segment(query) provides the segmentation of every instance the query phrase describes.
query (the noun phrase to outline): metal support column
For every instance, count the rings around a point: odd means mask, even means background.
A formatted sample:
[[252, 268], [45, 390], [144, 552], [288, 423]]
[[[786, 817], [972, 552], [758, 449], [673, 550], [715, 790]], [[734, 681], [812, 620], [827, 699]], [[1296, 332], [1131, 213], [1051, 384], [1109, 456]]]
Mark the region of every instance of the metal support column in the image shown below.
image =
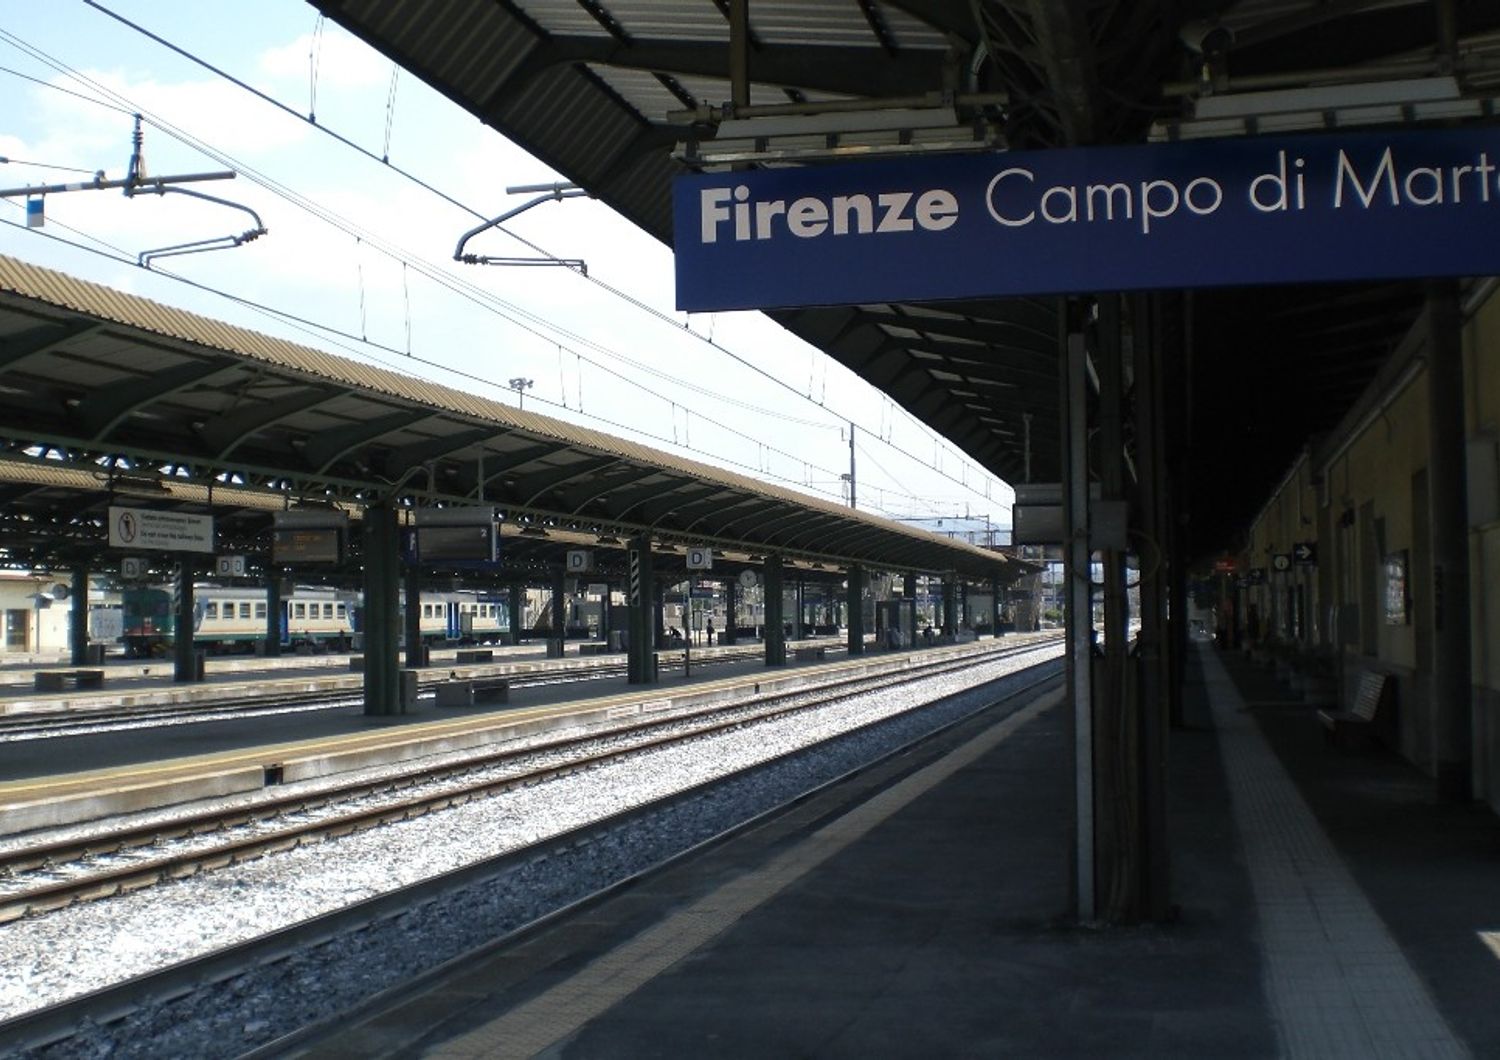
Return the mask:
[[[1100, 551], [1103, 580], [1103, 660], [1095, 659], [1099, 680], [1094, 691], [1096, 863], [1101, 918], [1112, 923], [1137, 920], [1141, 914], [1141, 874], [1145, 863], [1142, 844], [1139, 706], [1129, 677], [1127, 571], [1125, 540], [1091, 541]], [[1123, 330], [1120, 295], [1104, 295], [1098, 301], [1099, 426], [1096, 449], [1102, 500], [1113, 505], [1128, 499], [1125, 464]], [[1091, 524], [1091, 537], [1104, 535]]]
[[1456, 281], [1434, 281], [1427, 291], [1428, 343], [1429, 500], [1430, 506], [1433, 602], [1432, 699], [1434, 712], [1433, 758], [1439, 801], [1460, 802], [1472, 798], [1472, 697], [1464, 379], [1460, 309]]
[[796, 616], [793, 625], [793, 635], [795, 640], [803, 640], [806, 636], [806, 622], [805, 581], [799, 572], [795, 589], [795, 596]]
[[552, 566], [552, 606], [553, 624], [551, 638], [554, 645], [552, 652], [557, 657], [562, 657], [565, 653], [567, 622], [567, 610], [565, 568], [560, 564]]
[[1088, 506], [1087, 429], [1088, 407], [1086, 349], [1082, 333], [1067, 333], [1065, 370], [1061, 374], [1062, 449], [1066, 474], [1063, 493], [1065, 548], [1064, 572], [1067, 589], [1064, 600], [1068, 692], [1072, 703], [1071, 718], [1074, 784], [1073, 888], [1077, 918], [1084, 923], [1096, 919], [1096, 894], [1094, 858], [1094, 791], [1091, 659], [1092, 620], [1090, 554], [1088, 543]]
[[523, 628], [523, 614], [524, 584], [519, 581], [512, 581], [509, 586], [507, 605], [508, 609], [509, 631], [509, 642], [512, 646], [521, 644]]
[[726, 609], [725, 626], [720, 636], [720, 644], [725, 645], [734, 645], [736, 640], [738, 585], [735, 580], [730, 579], [725, 581], [725, 605]]
[[997, 638], [1001, 636], [1001, 579], [998, 574], [992, 576], [990, 580], [992, 599], [992, 608], [991, 623], [992, 637]]
[[764, 562], [764, 598], [765, 662], [767, 666], [781, 666], [786, 664], [786, 642], [784, 625], [783, 572], [781, 556], [768, 554]]
[[88, 618], [89, 614], [88, 571], [87, 566], [75, 566], [71, 572], [69, 636], [71, 663], [75, 666], [86, 665], [89, 661], [89, 637]]
[[1166, 646], [1169, 585], [1169, 567], [1165, 551], [1170, 535], [1171, 511], [1168, 501], [1168, 474], [1163, 426], [1161, 296], [1140, 294], [1133, 299], [1132, 357], [1134, 367], [1135, 431], [1139, 485], [1138, 506], [1141, 628], [1137, 644], [1141, 722], [1141, 825], [1144, 854], [1142, 915], [1157, 922], [1167, 919], [1171, 906], [1166, 794], [1171, 658]]
[[374, 716], [396, 715], [403, 711], [398, 661], [399, 639], [399, 545], [397, 512], [393, 509], [382, 505], [365, 509], [363, 538], [365, 619], [364, 714]]
[[414, 562], [404, 568], [404, 608], [402, 612], [402, 624], [404, 628], [405, 659], [407, 667], [414, 668], [426, 665], [427, 661], [424, 657], [421, 627], [422, 610], [421, 601], [421, 571], [419, 566]]
[[657, 680], [654, 658], [655, 634], [655, 596], [650, 538], [643, 535], [630, 540], [627, 548], [626, 601], [628, 611], [627, 632], [627, 679], [629, 684], [649, 684]]
[[194, 586], [194, 562], [190, 555], [183, 555], [178, 561], [174, 575], [174, 608], [175, 614], [174, 657], [174, 682], [192, 682], [202, 679], [197, 669], [194, 643], [195, 625]]
[[[265, 576], [267, 603], [265, 619], [265, 630], [264, 653], [266, 657], [275, 657], [281, 654], [282, 621], [285, 605], [282, 597], [280, 573], [275, 567], [269, 566]], [[368, 628], [363, 614], [361, 620], [361, 630]]]
[[863, 601], [865, 582], [864, 567], [860, 564], [852, 564], [849, 569], [847, 581], [848, 585], [847, 604], [849, 611], [847, 631], [847, 649], [849, 656], [863, 654], [865, 650], [864, 608]]
[[943, 616], [944, 634], [952, 636], [956, 636], [958, 630], [959, 616], [959, 596], [957, 575], [946, 575], [943, 581]]

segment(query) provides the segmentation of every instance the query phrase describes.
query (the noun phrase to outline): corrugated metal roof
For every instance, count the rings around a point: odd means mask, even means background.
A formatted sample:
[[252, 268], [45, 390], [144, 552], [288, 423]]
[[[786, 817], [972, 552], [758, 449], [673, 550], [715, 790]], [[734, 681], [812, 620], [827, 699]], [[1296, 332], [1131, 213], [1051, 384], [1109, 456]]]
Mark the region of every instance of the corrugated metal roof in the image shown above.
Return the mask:
[[[165, 339], [242, 358], [274, 369], [276, 373], [315, 383], [332, 383], [349, 394], [344, 414], [358, 422], [366, 411], [360, 399], [379, 398], [392, 405], [423, 408], [465, 420], [456, 428], [493, 428], [498, 435], [522, 434], [578, 451], [585, 457], [611, 456], [646, 471], [657, 470], [677, 478], [684, 485], [697, 482], [831, 517], [852, 536], [873, 530], [894, 549], [897, 540], [931, 549], [934, 560], [926, 569], [998, 565], [1003, 561], [995, 554], [820, 499], [542, 415], [521, 410], [465, 392], [238, 327], [0, 255], [0, 296], [25, 299]], [[578, 461], [553, 461], [559, 475], [569, 475]], [[400, 433], [414, 426], [409, 420], [390, 433]], [[830, 525], [829, 541], [838, 540]]]

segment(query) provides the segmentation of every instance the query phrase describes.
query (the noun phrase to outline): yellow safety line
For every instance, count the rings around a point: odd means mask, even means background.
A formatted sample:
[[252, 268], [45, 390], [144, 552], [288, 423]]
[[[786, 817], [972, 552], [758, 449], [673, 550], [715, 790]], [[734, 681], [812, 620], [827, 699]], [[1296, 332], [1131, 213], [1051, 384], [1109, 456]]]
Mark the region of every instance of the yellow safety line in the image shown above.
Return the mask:
[[564, 1041], [689, 954], [733, 927], [737, 922], [940, 783], [989, 752], [1026, 723], [1061, 700], [1061, 691], [1044, 695], [968, 743], [871, 798], [773, 859], [763, 870], [746, 872], [679, 912], [599, 958], [569, 978], [484, 1026], [423, 1053], [426, 1058], [454, 1059], [532, 1057]]

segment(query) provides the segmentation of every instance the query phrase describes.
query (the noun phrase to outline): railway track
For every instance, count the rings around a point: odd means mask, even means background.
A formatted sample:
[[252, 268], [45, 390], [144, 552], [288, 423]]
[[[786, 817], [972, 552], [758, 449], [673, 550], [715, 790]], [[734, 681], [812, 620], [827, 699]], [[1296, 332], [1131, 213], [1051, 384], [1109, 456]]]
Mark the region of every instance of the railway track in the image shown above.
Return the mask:
[[[293, 1009], [292, 995], [311, 969], [368, 959], [372, 946], [394, 945], [396, 935], [427, 937], [412, 915], [450, 927], [475, 909], [470, 903], [507, 879], [524, 878], [542, 864], [567, 872], [572, 859], [616, 843], [632, 850], [661, 835], [663, 815], [700, 813], [709, 805], [735, 814], [708, 835], [687, 840], [687, 845], [650, 853], [649, 860], [578, 895], [552, 898], [572, 906], [609, 892], [696, 847], [747, 828], [783, 807], [780, 801], [744, 812], [738, 798], [716, 799], [713, 792], [726, 778], [718, 777], [598, 818], [542, 841], [262, 934], [254, 939], [208, 953], [0, 1022], [0, 1047], [17, 1051], [60, 1043], [83, 1032], [82, 1048], [99, 1049], [89, 1036], [138, 1045], [195, 1013], [222, 1021], [227, 997], [244, 995], [244, 975], [257, 973], [294, 991], [283, 1003]], [[982, 703], [967, 703], [923, 726], [897, 730], [896, 743], [887, 736], [876, 759], [860, 758], [776, 799], [799, 801], [879, 761], [895, 759], [936, 735], [1008, 701], [1015, 701], [1057, 678], [1056, 663], [1039, 663], [1009, 674]], [[814, 751], [821, 743], [769, 758], [737, 776], [747, 782], [750, 774], [773, 775], [783, 762]], [[822, 742], [836, 745], [898, 720], [901, 716], [869, 721]], [[362, 978], [352, 997], [331, 1003], [341, 1007], [369, 1000], [370, 990]], [[450, 951], [429, 955], [429, 968], [457, 956]], [[229, 1033], [237, 1039], [241, 1017], [231, 1012]], [[495, 940], [481, 928], [470, 947]], [[267, 1028], [283, 1037], [303, 1024]], [[278, 1037], [267, 1045], [271, 1055], [290, 1038]], [[524, 922], [504, 929], [507, 935], [526, 928]], [[931, 667], [904, 676], [932, 675]], [[240, 1055], [243, 1046], [215, 1055]], [[969, 657], [953, 663], [973, 665], [978, 659]], [[921, 709], [942, 708], [942, 698]], [[1048, 646], [1034, 642], [1027, 651]], [[226, 1045], [215, 1036], [214, 1048]]]
[[[713, 705], [625, 722], [605, 730], [555, 739], [521, 749], [494, 750], [438, 766], [412, 762], [409, 770], [380, 779], [338, 784], [311, 794], [292, 794], [229, 810], [210, 810], [141, 826], [112, 826], [90, 836], [16, 848], [0, 854], [0, 923], [130, 891], [422, 815], [615, 762], [622, 758], [796, 712], [817, 709], [842, 699], [973, 666], [977, 658], [988, 661], [1036, 649], [1038, 641], [996, 651], [950, 656], [892, 672], [841, 679], [798, 691], [760, 695], [742, 703]], [[508, 769], [513, 763], [556, 755], [561, 761], [536, 767]], [[623, 740], [627, 745], [590, 750], [602, 741], [616, 746]], [[152, 853], [174, 843], [179, 849]]]
[[[164, 704], [134, 707], [70, 708], [59, 712], [0, 715], [0, 742], [43, 738], [74, 733], [80, 730], [99, 731], [156, 724], [186, 724], [299, 711], [343, 708], [362, 702], [362, 693], [324, 691], [242, 696], [217, 704]], [[520, 689], [624, 677], [626, 665], [612, 662], [586, 667], [556, 667], [504, 675], [513, 689]], [[695, 668], [743, 661], [760, 656], [762, 649], [757, 647], [692, 659]], [[423, 671], [418, 683], [419, 692], [430, 693], [453, 672], [464, 677], [467, 667], [439, 666]], [[659, 663], [660, 671], [671, 672], [684, 668], [681, 659], [663, 658]]]

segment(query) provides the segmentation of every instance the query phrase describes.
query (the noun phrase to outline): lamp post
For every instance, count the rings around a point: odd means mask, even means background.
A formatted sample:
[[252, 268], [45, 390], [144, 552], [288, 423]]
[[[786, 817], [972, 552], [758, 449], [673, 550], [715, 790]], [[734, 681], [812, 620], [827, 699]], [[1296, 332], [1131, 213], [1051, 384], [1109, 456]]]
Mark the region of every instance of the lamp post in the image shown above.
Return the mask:
[[532, 379], [520, 377], [516, 377], [509, 380], [509, 386], [518, 393], [518, 407], [524, 409], [524, 393], [526, 389], [530, 388], [535, 384]]

